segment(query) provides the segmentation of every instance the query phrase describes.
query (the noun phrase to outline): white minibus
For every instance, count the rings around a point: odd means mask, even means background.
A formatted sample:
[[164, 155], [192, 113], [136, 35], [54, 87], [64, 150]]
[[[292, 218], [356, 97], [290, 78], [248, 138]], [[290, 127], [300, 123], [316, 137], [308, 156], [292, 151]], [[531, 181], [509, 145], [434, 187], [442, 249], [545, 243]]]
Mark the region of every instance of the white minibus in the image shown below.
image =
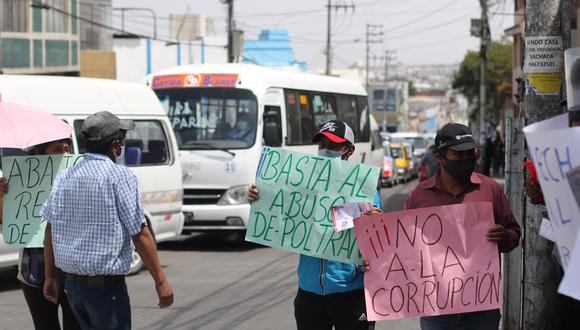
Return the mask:
[[[111, 80], [65, 77], [0, 75], [0, 94], [4, 102], [11, 102], [38, 107], [61, 118], [74, 128], [72, 140], [74, 153], [85, 153], [84, 139], [80, 138], [82, 123], [87, 116], [99, 111], [108, 110], [121, 118], [135, 120], [136, 129], [127, 133], [125, 157], [126, 165], [138, 176], [146, 218], [158, 243], [179, 236], [183, 226], [182, 201], [183, 188], [181, 176], [182, 172], [176, 140], [170, 123], [161, 104], [151, 89], [139, 84], [122, 82]], [[14, 250], [6, 247], [0, 238], [0, 262], [3, 256], [14, 259]], [[141, 268], [142, 262], [136, 252], [131, 267], [132, 273]]]
[[356, 141], [356, 151], [351, 160], [382, 166], [384, 154], [378, 133], [372, 143], [369, 111], [366, 91], [360, 83], [332, 77], [276, 70], [253, 65], [239, 64], [205, 64], [170, 68], [154, 73], [147, 78], [147, 83], [157, 94], [164, 107], [176, 136], [183, 168], [185, 232], [224, 230], [243, 231], [247, 226], [250, 208], [247, 199], [248, 185], [255, 182], [255, 173], [261, 151], [263, 146], [280, 147], [307, 153], [316, 153], [316, 147], [311, 142], [312, 136], [324, 122], [334, 119], [344, 120], [353, 128]]

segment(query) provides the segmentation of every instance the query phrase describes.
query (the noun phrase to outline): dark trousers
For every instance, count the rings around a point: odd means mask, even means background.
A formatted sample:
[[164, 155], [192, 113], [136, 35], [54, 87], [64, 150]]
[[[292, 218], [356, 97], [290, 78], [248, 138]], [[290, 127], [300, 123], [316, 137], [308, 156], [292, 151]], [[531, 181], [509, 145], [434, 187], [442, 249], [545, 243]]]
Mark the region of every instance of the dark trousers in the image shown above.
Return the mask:
[[43, 289], [21, 283], [22, 290], [33, 320], [35, 330], [60, 330], [61, 328], [58, 315], [58, 307], [61, 305], [63, 317], [63, 325], [62, 329], [67, 330], [72, 330], [81, 329], [70, 307], [64, 290], [61, 291], [58, 304], [54, 304], [44, 298]]
[[334, 327], [337, 330], [374, 330], [374, 322], [367, 322], [364, 291], [362, 289], [343, 293], [339, 293], [327, 295], [319, 295], [299, 289], [294, 302], [294, 312], [298, 330], [330, 330]]
[[425, 317], [420, 318], [421, 330], [498, 330], [501, 317], [499, 308], [493, 310], [481, 311], [465, 313], [453, 314], [437, 316]]
[[130, 301], [126, 284], [123, 283], [110, 286], [101, 286], [97, 287], [91, 286], [86, 283], [77, 282], [67, 278], [65, 281], [65, 287], [68, 295], [70, 306], [81, 326], [84, 330], [95, 329], [104, 330], [108, 329], [123, 330], [131, 329], [131, 316]]

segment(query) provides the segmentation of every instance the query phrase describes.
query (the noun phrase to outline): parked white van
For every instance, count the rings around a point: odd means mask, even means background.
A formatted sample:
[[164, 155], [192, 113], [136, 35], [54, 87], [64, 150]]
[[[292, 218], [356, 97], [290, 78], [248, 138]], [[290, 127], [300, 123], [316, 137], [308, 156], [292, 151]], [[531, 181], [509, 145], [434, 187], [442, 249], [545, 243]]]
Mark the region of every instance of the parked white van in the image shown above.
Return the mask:
[[[84, 139], [80, 139], [82, 123], [87, 116], [99, 111], [108, 110], [123, 119], [130, 119], [136, 122], [136, 128], [127, 134], [125, 157], [126, 164], [136, 175], [139, 181], [146, 218], [157, 242], [169, 240], [180, 235], [183, 227], [182, 202], [183, 195], [181, 162], [178, 157], [178, 149], [174, 134], [165, 112], [158, 99], [151, 89], [142, 85], [111, 80], [65, 77], [0, 75], [0, 92], [3, 101], [16, 103], [38, 107], [59, 117], [74, 127], [72, 150], [76, 153], [85, 153]], [[0, 266], [4, 266], [16, 261], [15, 249], [6, 247], [4, 242], [0, 238]], [[132, 272], [141, 268], [142, 262], [136, 252], [131, 267]]]
[[203, 64], [170, 68], [154, 73], [148, 77], [147, 83], [157, 94], [165, 108], [178, 142], [184, 174], [184, 209], [185, 219], [184, 232], [229, 230], [242, 231], [246, 229], [250, 207], [247, 201], [248, 186], [255, 181], [255, 172], [263, 146], [280, 147], [299, 152], [316, 153], [316, 146], [311, 142], [312, 136], [326, 121], [339, 119], [347, 122], [355, 133], [356, 150], [350, 160], [381, 166], [384, 154], [377, 126], [371, 127], [366, 89], [359, 83], [341, 78], [284, 71], [246, 64]]

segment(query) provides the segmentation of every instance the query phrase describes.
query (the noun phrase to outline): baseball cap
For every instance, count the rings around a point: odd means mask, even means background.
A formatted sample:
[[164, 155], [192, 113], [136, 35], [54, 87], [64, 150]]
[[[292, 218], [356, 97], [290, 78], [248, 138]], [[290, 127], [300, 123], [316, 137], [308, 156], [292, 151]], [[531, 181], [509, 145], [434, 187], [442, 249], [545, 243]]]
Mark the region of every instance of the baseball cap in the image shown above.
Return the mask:
[[349, 125], [342, 121], [336, 120], [332, 120], [323, 124], [318, 132], [313, 136], [312, 141], [313, 143], [317, 143], [321, 136], [325, 136], [326, 137], [333, 142], [338, 143], [342, 143], [349, 142], [350, 144], [354, 144], [354, 135], [353, 131]]
[[135, 123], [131, 120], [122, 120], [110, 112], [108, 111], [101, 111], [87, 117], [83, 123], [81, 132], [86, 137], [87, 141], [96, 142], [102, 141], [113, 136], [122, 130], [131, 130], [135, 128]]
[[467, 126], [461, 124], [455, 123], [448, 123], [441, 128], [437, 133], [435, 139], [435, 146], [439, 151], [447, 148], [460, 151], [468, 150], [473, 149], [477, 147], [471, 131]]

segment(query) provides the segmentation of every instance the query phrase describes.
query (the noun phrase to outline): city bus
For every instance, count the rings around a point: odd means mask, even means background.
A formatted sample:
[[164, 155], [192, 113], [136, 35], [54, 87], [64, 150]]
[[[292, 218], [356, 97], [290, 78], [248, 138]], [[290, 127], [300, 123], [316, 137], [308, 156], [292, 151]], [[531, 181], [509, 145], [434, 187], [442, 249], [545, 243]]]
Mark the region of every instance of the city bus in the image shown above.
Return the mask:
[[382, 166], [384, 153], [379, 137], [371, 140], [371, 126], [366, 91], [360, 83], [332, 77], [276, 70], [253, 65], [239, 64], [204, 64], [169, 68], [147, 76], [147, 83], [155, 92], [164, 107], [176, 137], [182, 163], [184, 191], [184, 233], [203, 231], [244, 231], [247, 226], [250, 207], [246, 199], [249, 185], [255, 182], [256, 169], [263, 146], [280, 147], [306, 153], [316, 153], [316, 146], [311, 143], [312, 136], [324, 122], [335, 119], [346, 121], [353, 129], [356, 139], [356, 151], [350, 160]]

